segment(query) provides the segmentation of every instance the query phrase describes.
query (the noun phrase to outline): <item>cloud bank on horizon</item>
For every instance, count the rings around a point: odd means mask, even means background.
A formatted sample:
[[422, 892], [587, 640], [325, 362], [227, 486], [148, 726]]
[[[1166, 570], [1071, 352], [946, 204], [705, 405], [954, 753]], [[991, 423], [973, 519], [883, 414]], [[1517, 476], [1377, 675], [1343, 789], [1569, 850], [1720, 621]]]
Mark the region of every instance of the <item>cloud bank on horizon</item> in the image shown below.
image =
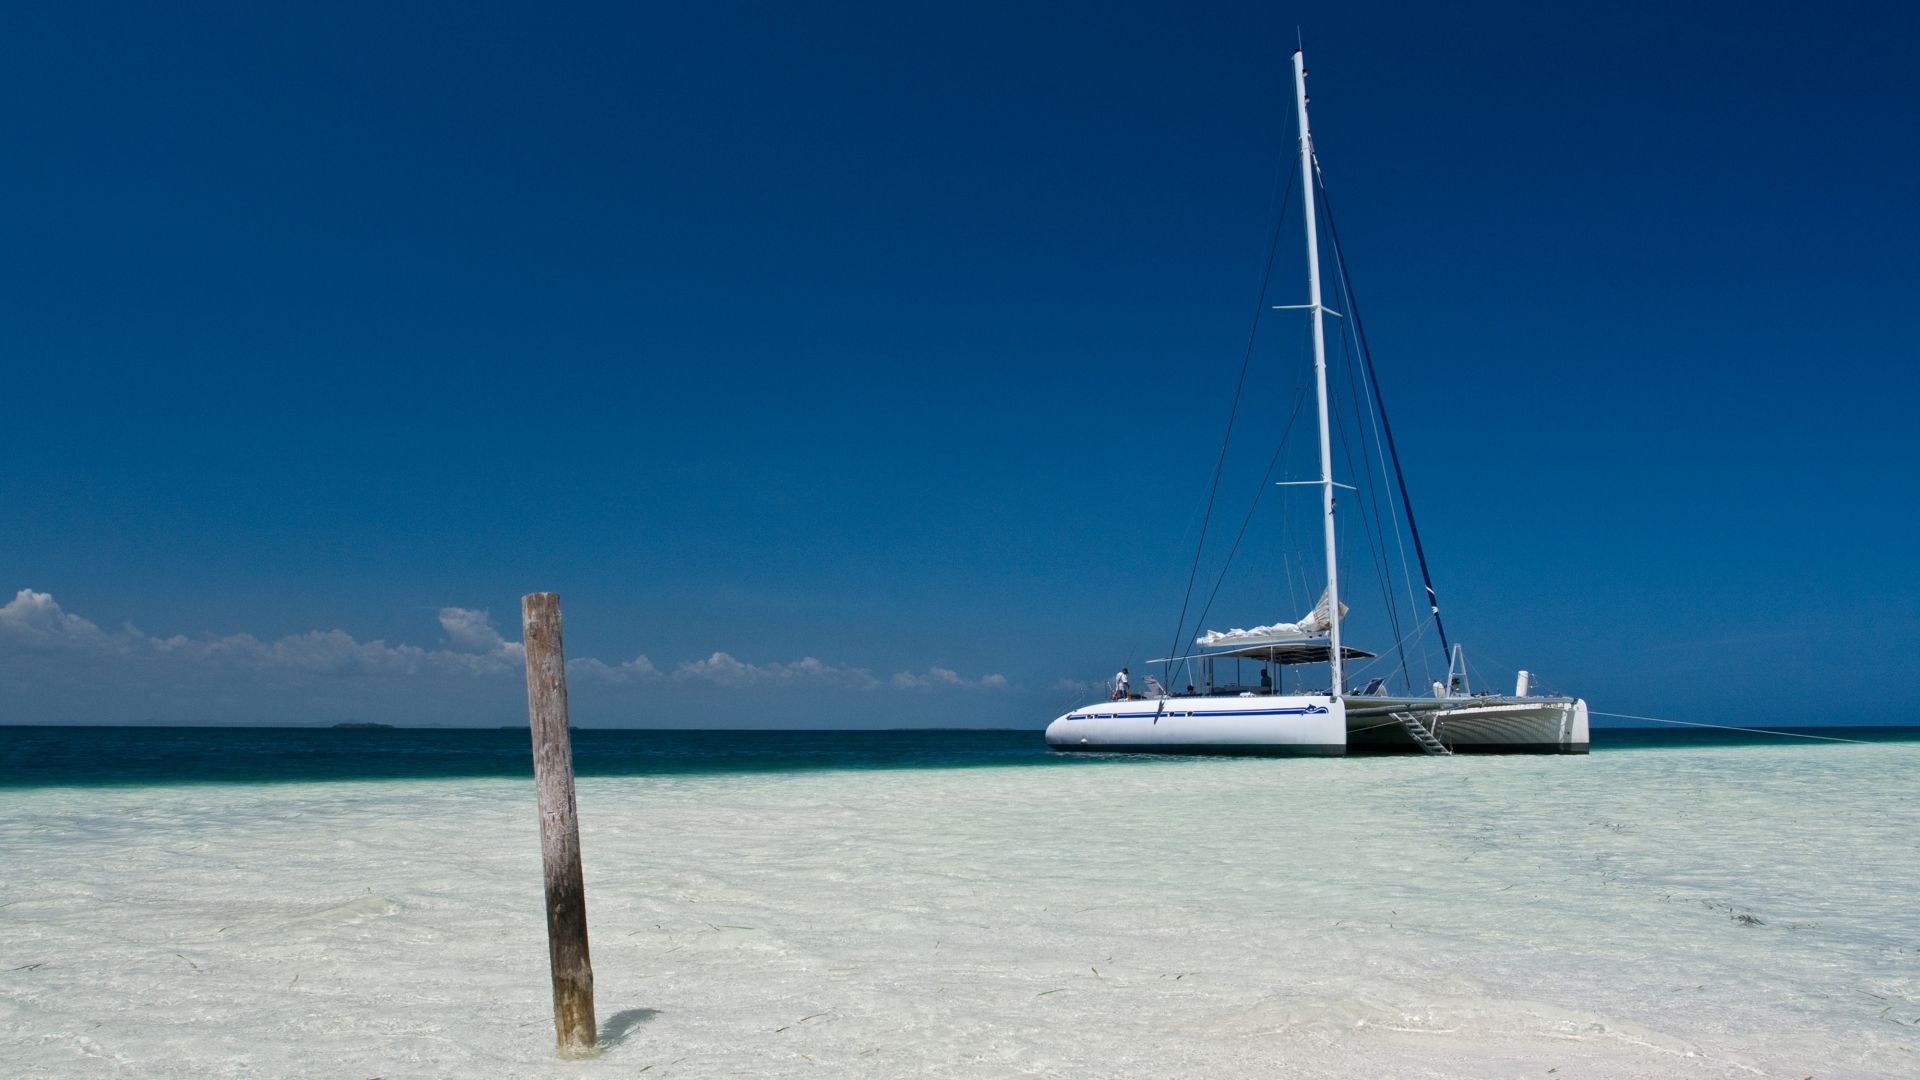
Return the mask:
[[[205, 684], [204, 705], [217, 712], [224, 704], [245, 708], [248, 697], [298, 689], [309, 707], [328, 717], [326, 684], [415, 682], [431, 692], [451, 692], [455, 702], [469, 698], [475, 685], [523, 675], [524, 645], [503, 636], [486, 610], [448, 606], [437, 613], [446, 641], [441, 647], [359, 640], [343, 629], [317, 630], [267, 641], [248, 633], [156, 636], [129, 624], [112, 631], [62, 607], [51, 594], [23, 588], [0, 609], [0, 674], [19, 691], [57, 689], [53, 684], [88, 684], [95, 692], [115, 689], [136, 698], [152, 690], [161, 701], [191, 699], [195, 685]], [[861, 691], [1002, 690], [1010, 685], [1000, 673], [969, 677], [944, 667], [882, 676], [867, 668], [830, 664], [809, 655], [790, 662], [751, 663], [720, 650], [664, 669], [644, 655], [616, 662], [580, 656], [567, 660], [568, 674], [580, 683], [606, 688], [645, 687], [663, 691], [832, 689]], [[31, 723], [42, 718], [10, 708], [0, 715], [0, 722]], [[365, 715], [372, 703], [365, 693], [351, 694], [353, 716]], [[246, 722], [257, 717], [236, 715], [225, 722]], [[76, 719], [56, 711], [53, 719]]]

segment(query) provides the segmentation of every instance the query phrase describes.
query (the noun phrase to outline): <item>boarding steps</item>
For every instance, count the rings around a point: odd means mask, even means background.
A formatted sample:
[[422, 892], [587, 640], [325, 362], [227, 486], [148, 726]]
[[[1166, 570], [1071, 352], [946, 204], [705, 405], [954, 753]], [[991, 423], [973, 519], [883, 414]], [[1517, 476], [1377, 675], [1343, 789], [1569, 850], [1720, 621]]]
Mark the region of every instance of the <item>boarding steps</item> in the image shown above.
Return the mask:
[[1437, 737], [1413, 712], [1394, 712], [1390, 714], [1408, 733], [1426, 755], [1450, 756], [1452, 752]]

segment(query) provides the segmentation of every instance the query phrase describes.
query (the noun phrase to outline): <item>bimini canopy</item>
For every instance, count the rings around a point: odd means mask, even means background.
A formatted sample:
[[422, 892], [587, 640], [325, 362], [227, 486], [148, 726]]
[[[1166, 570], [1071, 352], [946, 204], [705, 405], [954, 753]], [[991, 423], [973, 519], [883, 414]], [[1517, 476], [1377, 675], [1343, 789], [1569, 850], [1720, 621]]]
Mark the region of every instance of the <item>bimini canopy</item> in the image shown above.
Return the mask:
[[[1197, 653], [1192, 659], [1232, 658], [1250, 659], [1282, 665], [1309, 664], [1320, 664], [1329, 662], [1330, 647], [1327, 641], [1313, 642], [1294, 642], [1247, 646], [1226, 651]], [[1372, 659], [1378, 654], [1342, 645], [1341, 657], [1346, 661]]]
[[[1307, 641], [1326, 636], [1332, 627], [1328, 594], [1324, 591], [1312, 611], [1294, 623], [1278, 623], [1246, 629], [1235, 629], [1227, 631], [1209, 631], [1194, 640], [1200, 648], [1251, 646]], [[1340, 604], [1339, 614], [1343, 620], [1349, 610], [1346, 604]]]
[[[1328, 663], [1330, 650], [1329, 643], [1325, 640], [1314, 642], [1294, 642], [1252, 646], [1213, 652], [1197, 652], [1189, 656], [1149, 660], [1144, 663], [1183, 663], [1188, 661], [1219, 658], [1248, 659], [1282, 665]], [[1342, 645], [1341, 653], [1344, 660], [1362, 660], [1375, 658], [1378, 654]]]

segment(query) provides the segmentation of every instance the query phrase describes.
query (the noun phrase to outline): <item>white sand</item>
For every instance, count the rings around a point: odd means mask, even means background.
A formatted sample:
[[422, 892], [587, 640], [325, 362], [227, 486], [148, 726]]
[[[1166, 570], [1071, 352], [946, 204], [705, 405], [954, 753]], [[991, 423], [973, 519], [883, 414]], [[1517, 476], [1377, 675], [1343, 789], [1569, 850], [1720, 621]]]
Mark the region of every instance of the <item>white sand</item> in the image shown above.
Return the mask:
[[0, 1075], [170, 1077], [830, 1077], [1546, 1077], [1920, 1077], [1920, 804], [1910, 777], [1920, 746], [1607, 752], [1585, 759], [1186, 761], [1030, 768], [582, 781], [580, 795], [603, 1054], [580, 1063], [554, 1057], [531, 783], [472, 781], [0, 792]]

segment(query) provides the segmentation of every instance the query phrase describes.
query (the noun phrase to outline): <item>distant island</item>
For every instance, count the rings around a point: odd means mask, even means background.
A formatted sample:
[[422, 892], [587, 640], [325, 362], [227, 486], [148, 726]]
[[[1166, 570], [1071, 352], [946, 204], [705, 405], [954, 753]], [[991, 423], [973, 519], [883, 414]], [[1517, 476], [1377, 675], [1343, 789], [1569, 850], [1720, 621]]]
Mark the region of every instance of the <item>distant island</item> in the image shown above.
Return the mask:
[[391, 730], [395, 726], [390, 724], [373, 722], [343, 722], [332, 725], [333, 729], [376, 729]]

